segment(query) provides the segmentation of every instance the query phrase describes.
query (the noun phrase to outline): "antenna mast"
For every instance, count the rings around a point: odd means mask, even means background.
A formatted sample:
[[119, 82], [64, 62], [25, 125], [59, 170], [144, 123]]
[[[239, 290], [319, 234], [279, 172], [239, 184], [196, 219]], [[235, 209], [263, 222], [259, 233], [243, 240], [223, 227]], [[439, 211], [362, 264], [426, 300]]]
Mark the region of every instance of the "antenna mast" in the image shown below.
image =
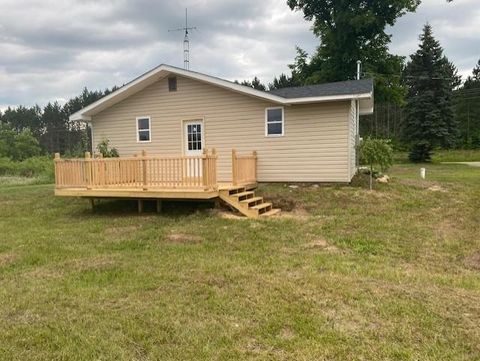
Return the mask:
[[188, 35], [190, 30], [198, 29], [195, 27], [189, 27], [188, 24], [188, 16], [187, 7], [185, 10], [185, 26], [181, 28], [174, 29], [168, 30], [169, 32], [178, 31], [185, 31], [185, 34], [183, 44], [184, 64], [184, 69], [189, 70], [189, 39]]

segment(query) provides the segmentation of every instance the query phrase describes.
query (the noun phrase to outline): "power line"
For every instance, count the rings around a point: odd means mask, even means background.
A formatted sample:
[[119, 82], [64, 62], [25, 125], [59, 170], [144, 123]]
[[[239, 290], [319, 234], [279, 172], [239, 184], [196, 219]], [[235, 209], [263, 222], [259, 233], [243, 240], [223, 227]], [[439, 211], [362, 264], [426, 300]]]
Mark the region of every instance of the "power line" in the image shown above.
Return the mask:
[[436, 80], [455, 80], [455, 78], [447, 77], [439, 77], [419, 76], [406, 75], [398, 74], [389, 73], [391, 74], [384, 73], [372, 72], [365, 72], [362, 74], [378, 75], [390, 77], [404, 78], [411, 79], [415, 79]]

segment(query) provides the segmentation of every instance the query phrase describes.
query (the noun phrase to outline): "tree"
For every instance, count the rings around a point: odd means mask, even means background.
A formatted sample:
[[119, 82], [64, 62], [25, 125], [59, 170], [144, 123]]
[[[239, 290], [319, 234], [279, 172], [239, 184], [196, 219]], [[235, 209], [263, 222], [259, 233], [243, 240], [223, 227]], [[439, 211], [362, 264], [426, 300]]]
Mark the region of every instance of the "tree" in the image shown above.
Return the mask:
[[[265, 91], [266, 90], [266, 86], [263, 84], [262, 84], [260, 80], [255, 76], [253, 80], [251, 82], [246, 80], [243, 81], [239, 84], [250, 87], [254, 89]], [[238, 83], [238, 81], [235, 82]]]
[[0, 157], [7, 157], [16, 161], [20, 161], [33, 156], [39, 155], [41, 151], [38, 141], [27, 127], [20, 132], [17, 132], [8, 125], [6, 124], [0, 124]]
[[472, 75], [468, 76], [463, 86], [454, 93], [455, 105], [454, 107], [456, 120], [459, 125], [459, 139], [462, 146], [469, 148], [480, 148], [480, 59], [472, 71]]
[[379, 1], [357, 0], [346, 1], [342, 0], [288, 0], [287, 3], [292, 10], [302, 10], [306, 19], [314, 22], [313, 31], [320, 39], [320, 44], [310, 62], [303, 68], [304, 84], [312, 84], [324, 82], [340, 81], [355, 78], [357, 60], [362, 60], [364, 71], [375, 78], [376, 86], [375, 100], [401, 102], [403, 95], [403, 90], [399, 75], [403, 65], [403, 58], [389, 53], [388, 48], [391, 38], [385, 31], [386, 26], [394, 24], [397, 18], [416, 9], [421, 0], [387, 0]]
[[292, 82], [291, 77], [289, 77], [283, 73], [278, 77], [274, 77], [273, 82], [269, 84], [269, 90], [284, 88], [294, 86]]
[[362, 164], [369, 165], [370, 183], [370, 190], [372, 190], [373, 176], [374, 170], [374, 166], [379, 166], [382, 172], [386, 171], [393, 163], [393, 149], [390, 144], [390, 141], [385, 139], [376, 139], [368, 137], [369, 138], [364, 139], [360, 145], [360, 157]]
[[431, 26], [426, 24], [420, 37], [420, 47], [411, 57], [410, 61], [407, 65], [405, 73], [405, 82], [408, 88], [407, 95], [406, 117], [404, 133], [404, 139], [412, 145], [414, 150], [417, 144], [422, 144], [423, 154], [429, 154], [421, 159], [413, 158], [419, 161], [427, 161], [433, 148], [438, 147], [450, 147], [455, 144], [458, 127], [453, 114], [452, 102], [453, 90], [460, 82], [456, 69], [443, 54], [443, 50], [438, 41], [434, 39]]
[[41, 149], [38, 140], [33, 136], [32, 132], [28, 129], [24, 129], [19, 133], [15, 135], [14, 141], [15, 145], [13, 149], [11, 154], [11, 158], [16, 161], [21, 161], [28, 158], [39, 155], [41, 153]]
[[30, 129], [34, 136], [38, 137], [42, 134], [44, 125], [43, 125], [41, 108], [37, 105], [31, 107], [19, 106], [15, 108], [8, 107], [5, 111], [2, 117], [2, 123], [9, 124], [12, 129], [17, 132], [20, 132], [25, 129]]

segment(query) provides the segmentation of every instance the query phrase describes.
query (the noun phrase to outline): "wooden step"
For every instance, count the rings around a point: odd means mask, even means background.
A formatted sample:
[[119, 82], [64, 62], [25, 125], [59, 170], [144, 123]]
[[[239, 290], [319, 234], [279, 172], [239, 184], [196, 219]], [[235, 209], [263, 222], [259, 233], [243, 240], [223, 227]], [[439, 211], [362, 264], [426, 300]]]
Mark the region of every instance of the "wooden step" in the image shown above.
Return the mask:
[[253, 198], [249, 198], [245, 200], [240, 201], [240, 203], [244, 204], [248, 206], [253, 203], [256, 203], [253, 205], [257, 205], [259, 201], [260, 202], [263, 202], [263, 197], [254, 196]]
[[257, 211], [259, 215], [264, 213], [268, 211], [272, 208], [272, 203], [268, 202], [265, 202], [258, 205], [249, 208]]
[[244, 192], [233, 194], [230, 196], [237, 198], [239, 200], [241, 200], [241, 198], [252, 198], [254, 194], [254, 192], [252, 191], [246, 191]]
[[256, 205], [254, 206], [249, 208], [260, 210], [258, 209], [262, 209], [272, 205], [273, 204], [269, 202], [265, 202], [258, 205]]
[[242, 186], [238, 186], [238, 187], [228, 189], [228, 194], [230, 195], [234, 195], [240, 193], [242, 193], [246, 191], [246, 188]]
[[272, 216], [277, 214], [281, 212], [281, 209], [277, 208], [274, 208], [270, 210], [259, 215], [262, 217]]
[[281, 210], [277, 209], [273, 209], [272, 203], [264, 201], [263, 197], [255, 196], [255, 191], [247, 191], [245, 187], [240, 186], [236, 187], [220, 190], [219, 197], [230, 206], [246, 216], [250, 218], [257, 218], [260, 216], [267, 216], [276, 214]]

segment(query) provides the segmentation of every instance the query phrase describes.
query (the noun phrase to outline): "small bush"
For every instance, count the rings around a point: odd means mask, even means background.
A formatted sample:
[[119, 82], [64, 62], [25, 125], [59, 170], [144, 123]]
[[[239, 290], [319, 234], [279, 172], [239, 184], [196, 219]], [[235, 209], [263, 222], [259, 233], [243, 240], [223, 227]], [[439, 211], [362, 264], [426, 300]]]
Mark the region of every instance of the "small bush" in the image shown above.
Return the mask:
[[375, 166], [379, 166], [382, 172], [387, 170], [393, 163], [393, 150], [390, 144], [390, 141], [386, 139], [379, 139], [367, 138], [363, 140], [360, 146], [360, 159], [361, 163], [368, 166], [370, 170], [370, 189], [372, 189], [372, 180]]
[[104, 158], [119, 157], [119, 154], [116, 148], [109, 148], [109, 140], [107, 139], [103, 139], [97, 146], [97, 150], [101, 153]]

